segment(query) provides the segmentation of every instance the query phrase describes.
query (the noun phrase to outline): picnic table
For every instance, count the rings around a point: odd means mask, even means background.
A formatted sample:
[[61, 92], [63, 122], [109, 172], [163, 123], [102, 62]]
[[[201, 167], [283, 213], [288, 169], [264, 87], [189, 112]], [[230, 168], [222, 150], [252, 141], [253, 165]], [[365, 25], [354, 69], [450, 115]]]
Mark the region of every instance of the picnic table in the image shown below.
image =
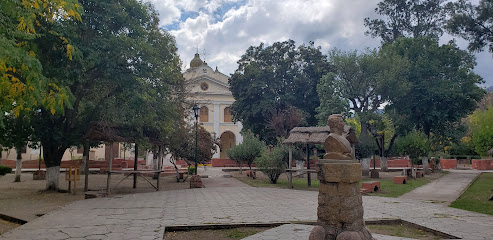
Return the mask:
[[315, 173], [318, 171], [315, 169], [302, 169], [292, 168], [290, 169], [286, 169], [286, 172], [288, 172], [289, 188], [293, 188], [292, 184], [293, 172], [305, 172], [305, 174], [308, 173]]
[[[156, 170], [158, 171], [152, 170], [111, 170], [110, 173], [122, 173], [125, 175], [126, 173], [126, 176], [122, 179], [114, 186], [115, 188], [128, 177], [134, 175], [142, 177], [145, 180], [153, 187], [157, 190], [155, 191], [159, 191], [160, 177], [160, 173], [164, 171], [160, 170]], [[152, 174], [158, 173], [157, 175], [156, 186], [153, 184], [145, 177], [144, 176], [145, 173], [154, 173]]]

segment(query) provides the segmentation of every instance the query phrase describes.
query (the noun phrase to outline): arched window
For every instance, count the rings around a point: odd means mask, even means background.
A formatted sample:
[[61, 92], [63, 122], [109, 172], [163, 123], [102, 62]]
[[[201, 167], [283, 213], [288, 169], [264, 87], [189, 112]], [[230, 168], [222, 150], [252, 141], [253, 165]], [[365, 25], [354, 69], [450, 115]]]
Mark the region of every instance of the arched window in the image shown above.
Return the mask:
[[208, 122], [209, 120], [209, 109], [205, 106], [204, 106], [200, 108], [199, 121], [202, 122]]
[[232, 122], [232, 116], [230, 111], [230, 107], [226, 107], [225, 109], [224, 107], [224, 122]]

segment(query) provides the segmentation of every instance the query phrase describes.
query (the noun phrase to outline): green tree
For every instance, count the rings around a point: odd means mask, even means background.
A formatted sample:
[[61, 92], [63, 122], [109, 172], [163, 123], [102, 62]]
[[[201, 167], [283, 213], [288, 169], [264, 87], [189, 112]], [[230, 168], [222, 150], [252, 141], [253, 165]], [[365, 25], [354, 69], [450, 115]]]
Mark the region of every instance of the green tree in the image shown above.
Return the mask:
[[28, 116], [23, 110], [20, 115], [16, 116], [12, 115], [8, 115], [4, 118], [4, 122], [3, 127], [0, 127], [0, 143], [3, 147], [10, 148], [14, 148], [17, 154], [16, 159], [16, 171], [15, 182], [20, 182], [21, 177], [22, 161], [22, 150], [26, 148], [30, 144], [37, 141], [33, 137], [33, 129], [30, 123], [29, 114]]
[[329, 70], [325, 55], [320, 52], [320, 47], [315, 47], [311, 44], [307, 46], [303, 45], [296, 47], [293, 40], [283, 42], [277, 42], [268, 47], [263, 44], [249, 47], [245, 53], [238, 62], [239, 66], [229, 81], [231, 91], [235, 99], [232, 109], [235, 119], [241, 121], [244, 126], [262, 139], [272, 143], [276, 141], [274, 130], [265, 124], [270, 122], [275, 114], [290, 109], [296, 109], [302, 112], [307, 125], [316, 125], [315, 108], [320, 105], [316, 92], [316, 87], [320, 78]]
[[410, 159], [411, 159], [413, 164], [417, 164], [420, 159], [420, 157], [427, 156], [430, 150], [430, 145], [427, 136], [421, 131], [414, 130], [405, 136], [398, 139], [396, 144], [398, 152], [403, 155], [409, 155]]
[[414, 38], [426, 36], [430, 36], [436, 38], [440, 37], [444, 33], [441, 27], [444, 18], [443, 9], [444, 0], [384, 0], [380, 2], [375, 10], [376, 13], [384, 17], [384, 19], [376, 19], [364, 18], [364, 25], [370, 29], [365, 32], [368, 35], [381, 38], [382, 43], [389, 43], [394, 41], [401, 37], [412, 37]]
[[485, 91], [476, 85], [482, 82], [482, 78], [472, 71], [475, 64], [474, 56], [460, 49], [452, 42], [440, 46], [436, 39], [428, 37], [422, 38], [402, 38], [383, 47], [382, 51], [398, 55], [409, 60], [409, 67], [405, 74], [406, 81], [409, 85], [408, 91], [400, 91], [390, 98], [390, 104], [386, 106], [386, 112], [392, 113], [392, 118], [397, 126], [409, 129], [415, 128], [421, 130], [428, 136], [432, 133], [437, 136], [446, 134], [447, 127], [451, 126], [475, 109]]
[[445, 28], [449, 33], [460, 36], [469, 41], [469, 50], [474, 51], [479, 51], [488, 46], [489, 51], [493, 53], [493, 0], [480, 0], [477, 6], [473, 5], [470, 1], [459, 0], [457, 1], [447, 3], [446, 8], [449, 18], [445, 24]]
[[[58, 112], [62, 111], [67, 98], [67, 93], [64, 88], [57, 87], [53, 81], [44, 75], [36, 51], [36, 46], [32, 44], [33, 40], [47, 37], [47, 35], [56, 36], [56, 42], [67, 36], [54, 31], [40, 34], [47, 22], [79, 21], [81, 9], [76, 0], [56, 0], [50, 1], [34, 0], [30, 1], [12, 0], [0, 1], [0, 112], [9, 112], [16, 116], [23, 110], [32, 110], [37, 106], [43, 106], [53, 112]], [[71, 45], [68, 41], [64, 41], [63, 46], [67, 58], [72, 52]], [[0, 114], [0, 126], [2, 118], [5, 114]]]
[[56, 36], [51, 35], [35, 40], [38, 55], [42, 64], [44, 75], [52, 79], [60, 87], [70, 91], [69, 100], [71, 104], [65, 106], [63, 113], [51, 113], [48, 109], [41, 107], [34, 126], [43, 146], [45, 162], [47, 166], [47, 189], [56, 189], [58, 185], [58, 177], [54, 178], [48, 176], [58, 176], [61, 158], [68, 147], [81, 144], [86, 133], [92, 122], [96, 121], [119, 125], [128, 125], [137, 130], [133, 138], [140, 143], [146, 142], [143, 132], [155, 132], [158, 138], [165, 139], [173, 127], [172, 122], [179, 117], [177, 104], [181, 95], [176, 92], [182, 89], [183, 81], [180, 71], [180, 61], [176, 51], [175, 42], [171, 35], [159, 29], [159, 21], [156, 12], [149, 3], [142, 3], [135, 0], [115, 1], [107, 1], [80, 0], [80, 4], [84, 11], [81, 22], [71, 21], [48, 22], [39, 34], [46, 34], [53, 31], [63, 34], [72, 45], [71, 59], [65, 57], [64, 40], [55, 41]]
[[486, 111], [480, 111], [478, 110], [473, 113], [470, 117], [471, 138], [471, 142], [474, 147], [475, 151], [482, 156], [487, 156], [488, 151], [493, 148], [493, 107], [489, 107]]
[[392, 96], [397, 91], [403, 91], [407, 87], [403, 72], [407, 70], [408, 65], [407, 60], [394, 54], [382, 54], [373, 49], [360, 54], [355, 51], [346, 52], [335, 49], [329, 53], [329, 62], [332, 68], [331, 72], [323, 76], [317, 87], [318, 95], [320, 99], [320, 105], [317, 109], [317, 116], [320, 124], [326, 125], [327, 118], [332, 114], [342, 112], [348, 116], [353, 114], [357, 115], [360, 121], [361, 131], [361, 135], [367, 135], [367, 123], [378, 108]]
[[241, 170], [241, 164], [247, 164], [250, 170], [256, 158], [260, 156], [265, 147], [263, 142], [261, 141], [250, 132], [246, 132], [242, 134], [243, 136], [243, 142], [227, 150], [228, 157], [233, 160], [237, 162]]
[[280, 142], [279, 142], [274, 146], [264, 150], [261, 154], [255, 161], [257, 168], [269, 177], [271, 183], [276, 184], [279, 177], [282, 173], [284, 173], [288, 165], [289, 156], [287, 147]]

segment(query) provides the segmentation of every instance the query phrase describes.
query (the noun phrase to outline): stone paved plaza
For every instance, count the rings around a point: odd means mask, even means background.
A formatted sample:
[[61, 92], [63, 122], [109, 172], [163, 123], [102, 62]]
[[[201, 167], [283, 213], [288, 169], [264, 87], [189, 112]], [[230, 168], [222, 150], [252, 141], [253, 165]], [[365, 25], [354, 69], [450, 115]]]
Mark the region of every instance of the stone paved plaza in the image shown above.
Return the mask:
[[[270, 223], [316, 221], [317, 196], [318, 192], [268, 188], [237, 187], [217, 188], [194, 189], [126, 195], [109, 198], [90, 199], [72, 203], [59, 210], [52, 212], [0, 236], [1, 239], [162, 239], [165, 226], [222, 224], [233, 223]], [[417, 200], [375, 197], [364, 196], [363, 201], [366, 220], [379, 219], [401, 219], [465, 239], [493, 239], [493, 216], [445, 207], [440, 204], [429, 203]]]

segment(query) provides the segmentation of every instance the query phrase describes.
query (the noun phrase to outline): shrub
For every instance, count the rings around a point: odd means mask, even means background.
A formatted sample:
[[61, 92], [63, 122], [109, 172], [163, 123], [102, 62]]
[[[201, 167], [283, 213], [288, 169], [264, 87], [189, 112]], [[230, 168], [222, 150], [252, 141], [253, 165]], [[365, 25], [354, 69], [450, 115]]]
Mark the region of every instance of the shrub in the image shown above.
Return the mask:
[[286, 170], [288, 157], [288, 151], [286, 147], [281, 144], [283, 143], [279, 143], [275, 146], [262, 152], [261, 156], [255, 160], [256, 165], [258, 169], [268, 176], [272, 184], [276, 184], [279, 177]]
[[0, 175], [4, 175], [8, 173], [11, 173], [12, 172], [12, 168], [5, 166], [0, 166]]
[[189, 166], [188, 169], [188, 174], [195, 174], [195, 167], [193, 166]]

